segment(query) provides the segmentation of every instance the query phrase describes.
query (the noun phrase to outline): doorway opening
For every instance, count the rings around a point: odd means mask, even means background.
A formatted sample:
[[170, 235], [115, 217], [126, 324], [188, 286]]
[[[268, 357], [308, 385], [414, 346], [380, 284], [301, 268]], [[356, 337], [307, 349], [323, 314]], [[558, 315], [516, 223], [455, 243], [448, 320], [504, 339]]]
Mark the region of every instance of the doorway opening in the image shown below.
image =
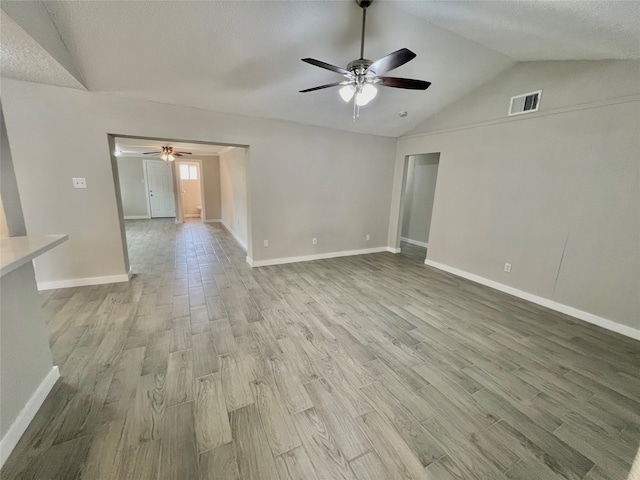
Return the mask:
[[405, 158], [405, 170], [400, 215], [400, 253], [412, 261], [421, 264], [425, 261], [428, 248], [439, 163], [440, 153], [427, 153], [429, 154], [410, 155]]
[[225, 228], [234, 237], [230, 241], [239, 247], [234, 261], [243, 261], [250, 256], [250, 216], [247, 179], [248, 147], [244, 146], [113, 135], [108, 135], [119, 216], [125, 263], [131, 273], [139, 273], [136, 258], [150, 255], [155, 247], [152, 241], [157, 232], [187, 233], [180, 238], [191, 238], [222, 232]]
[[204, 202], [204, 183], [202, 180], [202, 160], [185, 161], [181, 160], [177, 162], [178, 169], [183, 219], [193, 218], [202, 221], [206, 218], [206, 214]]

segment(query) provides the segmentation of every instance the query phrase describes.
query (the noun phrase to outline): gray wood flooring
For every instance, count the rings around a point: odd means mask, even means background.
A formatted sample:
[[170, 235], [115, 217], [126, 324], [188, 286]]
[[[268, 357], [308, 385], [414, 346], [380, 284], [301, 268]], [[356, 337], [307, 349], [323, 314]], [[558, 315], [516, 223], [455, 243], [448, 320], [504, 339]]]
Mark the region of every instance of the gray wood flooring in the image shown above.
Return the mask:
[[418, 246], [405, 242], [401, 242], [401, 250], [400, 254], [404, 256], [410, 260], [414, 263], [419, 264], [423, 264], [426, 258], [426, 254], [427, 248]]
[[245, 264], [245, 254], [221, 227], [193, 222], [177, 227], [172, 220], [127, 221], [127, 233], [135, 278], [128, 283], [57, 290], [43, 295], [54, 360], [63, 375], [3, 468], [1, 479], [240, 479], [281, 480], [504, 479], [626, 479], [640, 442], [640, 343], [388, 253], [252, 269]]

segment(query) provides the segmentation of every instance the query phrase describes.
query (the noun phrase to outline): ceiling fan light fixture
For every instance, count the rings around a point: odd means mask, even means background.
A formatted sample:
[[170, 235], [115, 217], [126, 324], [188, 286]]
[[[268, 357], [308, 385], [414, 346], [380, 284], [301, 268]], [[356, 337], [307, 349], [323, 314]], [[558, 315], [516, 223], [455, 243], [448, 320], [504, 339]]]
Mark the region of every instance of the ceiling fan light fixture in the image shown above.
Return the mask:
[[339, 93], [342, 99], [346, 102], [350, 102], [353, 97], [355, 93], [355, 87], [352, 85], [346, 85], [341, 88], [340, 87]]
[[377, 93], [377, 89], [374, 85], [367, 83], [362, 87], [360, 92], [357, 93], [356, 98], [356, 104], [359, 106], [364, 106], [368, 104], [372, 100], [376, 97]]

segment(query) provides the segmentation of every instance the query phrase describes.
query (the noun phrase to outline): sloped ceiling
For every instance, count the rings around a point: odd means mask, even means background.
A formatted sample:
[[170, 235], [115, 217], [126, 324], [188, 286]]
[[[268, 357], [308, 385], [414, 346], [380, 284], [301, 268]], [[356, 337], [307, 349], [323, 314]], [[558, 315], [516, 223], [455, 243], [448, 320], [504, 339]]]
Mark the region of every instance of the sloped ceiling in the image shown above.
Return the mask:
[[5, 12], [0, 9], [0, 73], [2, 77], [72, 88], [84, 89], [83, 85], [59, 62], [40, 44], [35, 40]]
[[640, 59], [640, 1], [564, 1], [552, 0], [484, 1], [448, 1], [396, 1], [398, 7], [429, 22], [468, 38], [518, 61], [565, 60]]
[[[336, 89], [300, 94], [301, 89], [341, 80], [341, 76], [301, 62], [300, 58], [313, 57], [342, 67], [359, 56], [361, 9], [352, 1], [216, 2], [125, 2], [55, 1], [46, 5], [89, 90], [130, 96], [162, 102], [258, 117], [283, 119], [295, 122], [388, 136], [399, 136], [452, 101], [513, 64], [511, 59], [407, 13], [388, 2], [374, 3], [368, 11], [365, 56], [374, 60], [402, 47], [411, 48], [418, 56], [412, 62], [394, 71], [394, 75], [429, 80], [434, 84], [425, 92], [383, 89], [374, 102], [362, 109], [360, 119], [353, 122], [352, 107], [341, 100]], [[410, 113], [405, 119], [397, 115], [402, 109]]]
[[[381, 88], [377, 99], [362, 109], [359, 121], [352, 120], [352, 108], [340, 99], [336, 88], [301, 95], [297, 90], [340, 80], [341, 76], [303, 63], [299, 59], [310, 56], [342, 67], [359, 56], [361, 9], [352, 1], [226, 1], [222, 2], [98, 1], [66, 1], [44, 2], [45, 6], [88, 90], [237, 114], [275, 119], [393, 137], [409, 132], [432, 115], [522, 60], [620, 58], [637, 58], [639, 45], [638, 2], [426, 1], [375, 1], [368, 12], [365, 57], [374, 60], [404, 46], [416, 52], [418, 58], [394, 71], [392, 75], [432, 81], [432, 86], [425, 92]], [[397, 113], [406, 110], [410, 114], [402, 119]]]

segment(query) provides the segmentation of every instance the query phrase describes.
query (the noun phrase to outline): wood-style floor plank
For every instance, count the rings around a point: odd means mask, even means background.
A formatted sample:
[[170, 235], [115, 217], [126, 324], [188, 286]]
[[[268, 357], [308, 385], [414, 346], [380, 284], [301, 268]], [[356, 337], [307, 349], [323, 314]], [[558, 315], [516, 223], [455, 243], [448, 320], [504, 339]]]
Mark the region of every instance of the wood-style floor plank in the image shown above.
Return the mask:
[[616, 480], [626, 478], [640, 443], [640, 343], [424, 265], [425, 249], [402, 244], [402, 255], [383, 253], [257, 268], [247, 267], [246, 254], [224, 227], [192, 221], [177, 226], [172, 219], [126, 221], [129, 254], [134, 275], [130, 282], [64, 289], [42, 293], [54, 360], [63, 374], [1, 470], [1, 480], [30, 479], [141, 480], [187, 479], [264, 480], [407, 480], [414, 479], [445, 480]]
[[195, 434], [197, 441], [198, 451], [203, 452], [232, 441], [231, 432], [225, 403], [222, 390], [222, 384], [220, 378], [220, 374], [212, 374], [197, 378], [195, 382]]
[[194, 409], [193, 402], [189, 402], [167, 408], [164, 417], [161, 448], [160, 465], [159, 469], [161, 477], [168, 480], [181, 480], [189, 478], [197, 479], [198, 475], [198, 459], [194, 432], [196, 425], [194, 418]]

